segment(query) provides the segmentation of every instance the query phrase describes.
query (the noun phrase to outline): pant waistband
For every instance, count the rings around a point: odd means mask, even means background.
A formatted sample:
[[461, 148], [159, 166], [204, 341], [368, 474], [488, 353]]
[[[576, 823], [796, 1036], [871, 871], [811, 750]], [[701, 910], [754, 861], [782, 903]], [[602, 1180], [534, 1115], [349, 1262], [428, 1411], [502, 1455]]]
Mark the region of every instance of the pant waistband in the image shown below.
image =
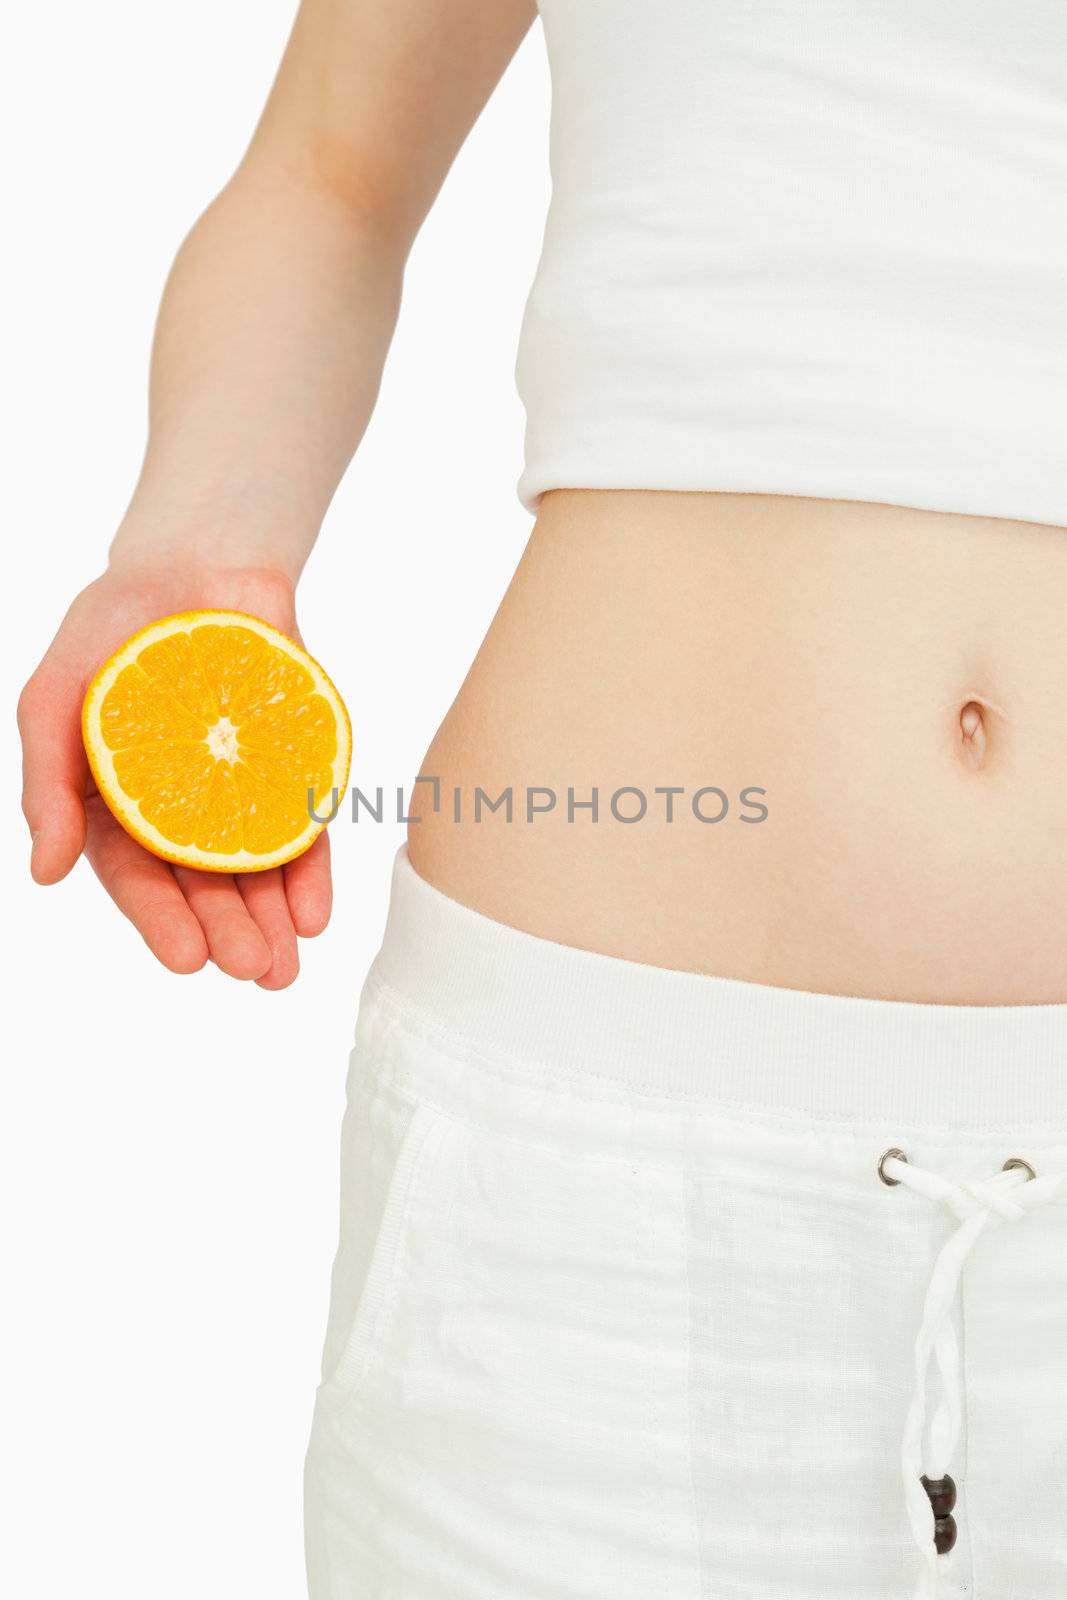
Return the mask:
[[427, 1019], [439, 1037], [451, 1035], [469, 1052], [615, 1086], [642, 1095], [692, 1098], [759, 1113], [1001, 1135], [1029, 1131], [1049, 1137], [1067, 1134], [1067, 1004], [1023, 1006], [957, 1006], [843, 997], [653, 967], [557, 944], [492, 920], [450, 898], [418, 876], [403, 848], [395, 860], [391, 901], [383, 943], [368, 981], [390, 992], [408, 1013]]

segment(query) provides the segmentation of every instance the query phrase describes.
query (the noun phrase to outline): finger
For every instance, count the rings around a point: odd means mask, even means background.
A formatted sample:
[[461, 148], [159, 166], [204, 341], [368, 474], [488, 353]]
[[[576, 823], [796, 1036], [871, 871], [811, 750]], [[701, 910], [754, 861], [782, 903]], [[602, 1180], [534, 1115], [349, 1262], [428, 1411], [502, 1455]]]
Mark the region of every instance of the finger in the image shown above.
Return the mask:
[[271, 964], [268, 970], [256, 980], [260, 987], [270, 990], [278, 990], [286, 987], [294, 981], [299, 971], [297, 936], [288, 904], [281, 869], [273, 869], [268, 872], [238, 874], [236, 880], [238, 890], [249, 914], [265, 940], [271, 955]]
[[323, 830], [308, 851], [284, 867], [285, 891], [294, 926], [300, 937], [314, 937], [321, 933], [328, 924], [332, 907], [332, 884], [330, 864], [330, 849], [327, 833]]
[[85, 803], [88, 821], [86, 853], [92, 869], [121, 912], [132, 922], [158, 960], [174, 973], [187, 974], [202, 969], [208, 957], [208, 946], [201, 927], [191, 911], [169, 865], [142, 848], [116, 821], [99, 797], [94, 795]]
[[23, 809], [32, 834], [31, 873], [36, 883], [54, 884], [70, 871], [85, 845], [86, 825], [84, 799], [88, 770], [80, 729], [80, 703], [67, 677], [50, 676], [42, 671], [35, 674], [23, 692], [18, 705], [18, 721], [23, 743]]
[[212, 961], [227, 975], [244, 981], [261, 978], [271, 967], [271, 953], [266, 941], [250, 915], [231, 875], [202, 872], [183, 867], [175, 867], [175, 877], [191, 911], [201, 926]]

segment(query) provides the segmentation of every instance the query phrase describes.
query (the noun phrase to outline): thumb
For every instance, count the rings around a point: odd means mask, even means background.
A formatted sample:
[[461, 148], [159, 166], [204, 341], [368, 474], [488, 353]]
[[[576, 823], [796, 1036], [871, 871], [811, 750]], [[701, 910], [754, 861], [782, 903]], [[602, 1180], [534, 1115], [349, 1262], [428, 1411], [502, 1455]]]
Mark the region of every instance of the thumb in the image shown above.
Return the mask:
[[19, 702], [18, 719], [23, 745], [23, 808], [32, 836], [30, 871], [36, 883], [53, 884], [68, 874], [83, 849], [86, 830], [84, 796], [89, 769], [80, 734], [80, 699], [68, 680], [51, 679], [42, 669], [29, 681]]

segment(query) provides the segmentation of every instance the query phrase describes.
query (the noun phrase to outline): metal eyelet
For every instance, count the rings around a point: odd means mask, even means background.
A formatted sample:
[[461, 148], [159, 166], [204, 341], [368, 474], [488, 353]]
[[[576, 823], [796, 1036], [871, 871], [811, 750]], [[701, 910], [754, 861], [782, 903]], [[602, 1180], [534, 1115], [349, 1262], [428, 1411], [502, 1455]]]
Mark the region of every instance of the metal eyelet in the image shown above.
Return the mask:
[[885, 1170], [885, 1163], [891, 1158], [895, 1158], [907, 1164], [908, 1158], [905, 1152], [899, 1148], [893, 1147], [884, 1152], [878, 1164], [878, 1175], [883, 1184], [890, 1186], [898, 1186], [902, 1181], [888, 1175]]
[[1004, 1163], [1002, 1170], [1006, 1171], [1013, 1170], [1023, 1170], [1028, 1176], [1028, 1181], [1032, 1181], [1036, 1179], [1037, 1175], [1035, 1170], [1031, 1164], [1024, 1159], [1015, 1157], [1008, 1160]]

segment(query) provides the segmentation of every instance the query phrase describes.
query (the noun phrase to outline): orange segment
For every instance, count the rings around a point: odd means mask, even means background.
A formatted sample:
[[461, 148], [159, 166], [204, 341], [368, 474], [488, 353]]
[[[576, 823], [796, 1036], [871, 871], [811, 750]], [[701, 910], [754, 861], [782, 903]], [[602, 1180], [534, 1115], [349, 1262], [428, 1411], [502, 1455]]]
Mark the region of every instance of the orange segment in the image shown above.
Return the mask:
[[177, 780], [170, 776], [154, 784], [139, 798], [139, 816], [158, 830], [173, 847], [193, 847], [198, 841], [199, 826], [207, 795], [211, 791], [216, 763], [205, 751], [202, 757], [190, 764]]
[[143, 649], [137, 659], [138, 666], [164, 690], [171, 695], [187, 710], [201, 721], [212, 723], [222, 714], [189, 633], [174, 633]]
[[241, 805], [245, 847], [255, 852], [269, 849], [277, 834], [296, 830], [307, 822], [306, 790], [301, 787], [298, 794], [296, 789], [275, 788], [263, 780], [245, 763], [241, 761], [233, 770]]
[[131, 746], [174, 740], [201, 740], [206, 736], [208, 724], [190, 713], [178, 702], [171, 699], [165, 689], [148, 677], [138, 664], [130, 664], [120, 671], [100, 710], [100, 733], [110, 750], [120, 750]]
[[169, 860], [214, 871], [256, 871], [288, 861], [309, 847], [324, 825], [313, 817], [331, 814], [333, 790], [340, 794], [347, 783], [351, 743], [350, 725], [342, 700], [322, 668], [292, 640], [259, 619], [235, 612], [190, 612], [159, 620], [126, 642], [97, 673], [87, 693], [83, 710], [83, 738], [99, 792], [122, 825], [147, 848]]
[[297, 664], [276, 653], [270, 653], [255, 664], [246, 678], [235, 688], [228, 705], [228, 714], [233, 718], [245, 718], [251, 714], [284, 713], [288, 708], [296, 707], [314, 691], [314, 678]]
[[169, 744], [164, 742], [139, 745], [116, 752], [114, 756], [114, 772], [125, 794], [138, 801], [151, 790], [162, 788], [202, 787], [210, 776], [213, 761], [202, 740], [195, 742], [177, 741]]
[[213, 690], [220, 715], [228, 715], [233, 696], [266, 654], [269, 648], [259, 634], [238, 624], [223, 626], [217, 623], [206, 623], [189, 630], [190, 643]]
[[216, 854], [228, 854], [243, 847], [249, 848], [248, 831], [243, 815], [241, 799], [233, 770], [225, 761], [216, 761], [205, 802], [197, 819], [195, 842], [199, 849]]

